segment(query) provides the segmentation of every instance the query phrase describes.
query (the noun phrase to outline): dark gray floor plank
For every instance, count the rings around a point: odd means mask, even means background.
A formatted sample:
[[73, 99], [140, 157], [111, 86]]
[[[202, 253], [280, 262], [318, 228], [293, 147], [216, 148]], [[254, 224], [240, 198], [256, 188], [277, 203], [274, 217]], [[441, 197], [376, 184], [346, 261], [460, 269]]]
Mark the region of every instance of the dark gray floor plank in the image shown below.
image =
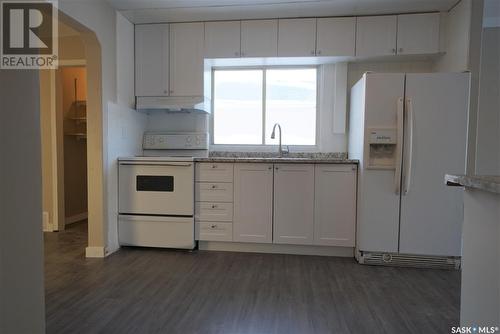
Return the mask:
[[447, 333], [459, 323], [459, 307], [460, 273], [455, 271], [359, 266], [353, 259], [328, 257], [199, 251], [195, 252], [172, 251], [160, 249], [124, 248], [105, 259], [85, 259], [86, 224], [76, 224], [62, 233], [45, 233], [45, 261], [47, 333], [201, 333], [233, 334], [298, 333]]

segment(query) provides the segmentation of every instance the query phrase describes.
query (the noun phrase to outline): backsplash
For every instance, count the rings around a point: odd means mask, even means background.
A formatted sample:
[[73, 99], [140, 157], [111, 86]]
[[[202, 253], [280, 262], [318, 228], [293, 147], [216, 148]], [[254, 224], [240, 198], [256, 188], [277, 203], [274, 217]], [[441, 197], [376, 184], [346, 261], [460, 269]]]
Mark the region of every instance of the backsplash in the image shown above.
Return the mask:
[[[236, 152], [216, 151], [212, 151], [209, 153], [209, 157], [235, 158], [247, 157], [264, 158], [272, 158], [277, 156], [279, 154], [276, 152]], [[310, 152], [302, 153], [294, 152], [296, 153], [290, 153], [285, 155], [285, 157], [290, 158], [301, 158], [316, 159], [320, 160], [325, 159], [337, 159], [342, 160], [347, 159], [347, 152], [331, 152], [323, 153], [325, 152], [315, 153]]]

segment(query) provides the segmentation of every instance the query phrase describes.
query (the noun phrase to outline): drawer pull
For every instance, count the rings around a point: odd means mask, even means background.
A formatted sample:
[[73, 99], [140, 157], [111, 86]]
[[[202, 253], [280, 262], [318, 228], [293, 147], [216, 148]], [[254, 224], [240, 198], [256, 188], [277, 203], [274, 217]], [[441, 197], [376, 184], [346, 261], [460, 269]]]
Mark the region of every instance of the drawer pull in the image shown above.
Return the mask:
[[212, 229], [217, 228], [217, 225], [214, 224], [212, 225], [211, 226]]
[[212, 185], [211, 188], [213, 189], [217, 189], [217, 185]]
[[218, 168], [217, 167], [217, 165], [212, 165], [212, 169]]
[[212, 204], [212, 209], [214, 209], [218, 207], [218, 206], [214, 204], [213, 206]]

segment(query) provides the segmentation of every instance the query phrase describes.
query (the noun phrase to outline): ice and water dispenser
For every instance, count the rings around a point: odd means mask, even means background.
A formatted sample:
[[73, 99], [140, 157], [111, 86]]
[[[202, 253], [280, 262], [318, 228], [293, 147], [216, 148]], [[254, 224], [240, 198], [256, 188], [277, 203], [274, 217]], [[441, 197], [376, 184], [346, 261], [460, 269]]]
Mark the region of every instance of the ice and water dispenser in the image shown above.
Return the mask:
[[366, 153], [368, 156], [366, 160], [367, 162], [367, 168], [374, 169], [391, 169], [395, 168], [397, 151], [397, 130], [392, 128], [371, 128], [366, 130], [368, 131], [366, 138], [368, 151]]

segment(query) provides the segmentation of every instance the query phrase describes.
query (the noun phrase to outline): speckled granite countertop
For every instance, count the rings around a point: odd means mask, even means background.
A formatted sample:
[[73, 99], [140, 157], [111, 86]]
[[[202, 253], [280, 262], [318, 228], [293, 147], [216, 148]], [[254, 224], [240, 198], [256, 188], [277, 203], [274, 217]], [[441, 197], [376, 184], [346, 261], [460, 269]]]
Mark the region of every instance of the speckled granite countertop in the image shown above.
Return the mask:
[[319, 163], [342, 164], [356, 164], [360, 161], [347, 159], [347, 153], [290, 153], [283, 156], [282, 158], [278, 157], [277, 153], [272, 152], [210, 152], [209, 158], [195, 158], [194, 161], [199, 162], [239, 162], [256, 163], [260, 162], [267, 163]]
[[494, 193], [500, 194], [500, 176], [482, 176], [476, 175], [472, 176], [462, 175], [451, 175], [447, 174], [445, 177], [445, 181], [447, 185], [452, 186], [462, 186], [477, 189]]

